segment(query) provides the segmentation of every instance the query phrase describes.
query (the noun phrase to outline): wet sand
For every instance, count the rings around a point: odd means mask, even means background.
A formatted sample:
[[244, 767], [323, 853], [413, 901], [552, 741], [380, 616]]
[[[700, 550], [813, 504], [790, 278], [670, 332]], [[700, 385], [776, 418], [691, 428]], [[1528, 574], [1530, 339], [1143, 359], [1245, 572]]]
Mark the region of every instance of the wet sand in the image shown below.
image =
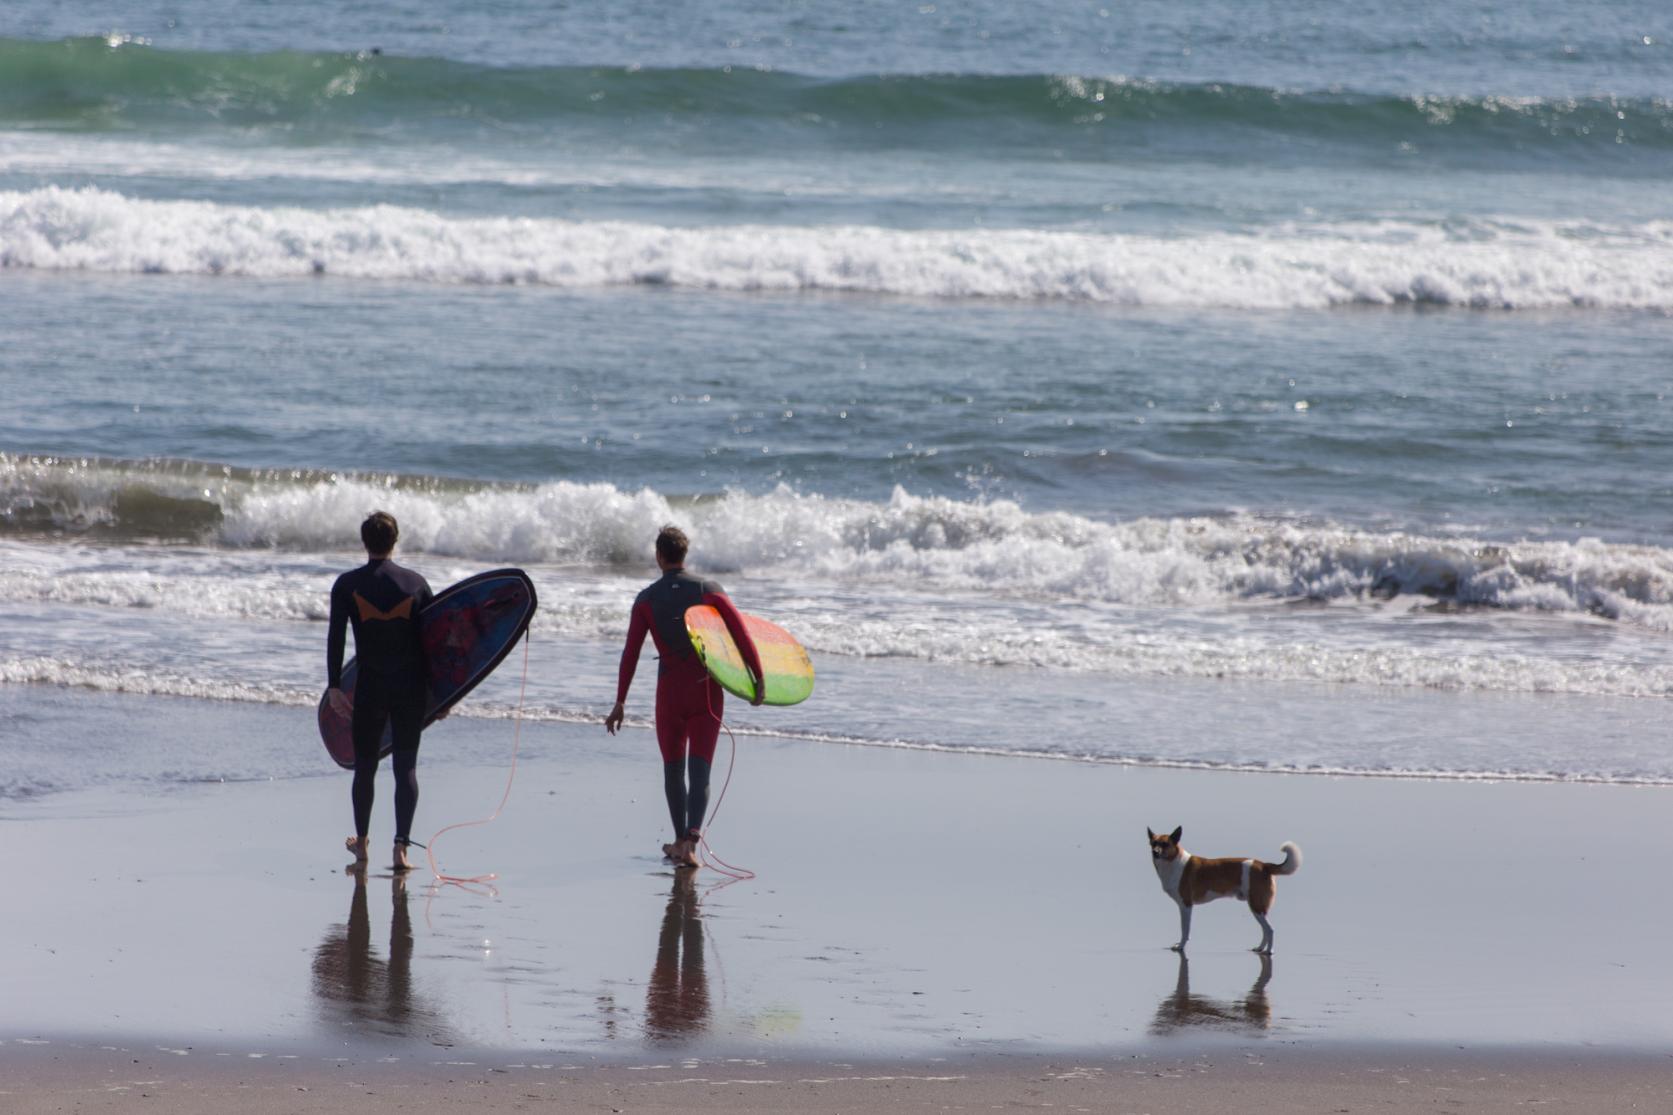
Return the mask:
[[1552, 1053], [1336, 1048], [1324, 1051], [1281, 1050], [1183, 1058], [1158, 1052], [1112, 1060], [1041, 1055], [963, 1056], [931, 1062], [861, 1062], [602, 1065], [592, 1066], [517, 1063], [495, 1067], [465, 1062], [420, 1066], [346, 1062], [327, 1065], [232, 1058], [191, 1063], [155, 1050], [111, 1048], [8, 1052], [0, 1098], [14, 1115], [162, 1110], [188, 1115], [366, 1112], [518, 1111], [541, 1110], [617, 1112], [718, 1111], [849, 1113], [854, 1111], [1040, 1109], [1101, 1112], [1249, 1113], [1334, 1113], [1365, 1110], [1461, 1110], [1488, 1115], [1524, 1111], [1599, 1112], [1666, 1110], [1670, 1091], [1666, 1058], [1620, 1057], [1597, 1051]]
[[[353, 1084], [367, 1109], [412, 1099], [506, 1107], [560, 1093], [565, 1107], [829, 1110], [1007, 1102], [1140, 1110], [1334, 1110], [1357, 1103], [1428, 1105], [1465, 1099], [1473, 1111], [1544, 1098], [1588, 1110], [1673, 1104], [1673, 962], [1665, 946], [1673, 896], [1642, 873], [1668, 855], [1667, 791], [1603, 786], [1452, 783], [1154, 770], [747, 739], [712, 835], [721, 856], [759, 872], [751, 882], [675, 875], [655, 855], [665, 826], [654, 744], [646, 733], [525, 725], [524, 754], [505, 814], [491, 825], [447, 833], [436, 848], [443, 871], [499, 874], [491, 888], [434, 887], [424, 870], [402, 883], [384, 869], [390, 786], [380, 785], [372, 871], [346, 871], [347, 777], [185, 786], [149, 798], [105, 788], [0, 805], [0, 866], [11, 883], [0, 943], [0, 1086], [6, 1110], [120, 1110], [144, 1094], [168, 1095], [170, 1110], [209, 1110], [237, 1091], [240, 1110], [305, 1110]], [[1272, 961], [1248, 953], [1259, 931], [1244, 909], [1222, 901], [1197, 912], [1188, 962], [1169, 951], [1178, 921], [1148, 862], [1143, 829], [1177, 824], [1193, 852], [1273, 857], [1286, 838], [1303, 846], [1303, 870], [1280, 882]], [[457, 718], [427, 736], [419, 832], [488, 814], [501, 797], [507, 770], [448, 762], [450, 733], [511, 745], [511, 725]], [[159, 746], [181, 733], [284, 732], [317, 749], [305, 712], [89, 695], [124, 710], [134, 746]]]

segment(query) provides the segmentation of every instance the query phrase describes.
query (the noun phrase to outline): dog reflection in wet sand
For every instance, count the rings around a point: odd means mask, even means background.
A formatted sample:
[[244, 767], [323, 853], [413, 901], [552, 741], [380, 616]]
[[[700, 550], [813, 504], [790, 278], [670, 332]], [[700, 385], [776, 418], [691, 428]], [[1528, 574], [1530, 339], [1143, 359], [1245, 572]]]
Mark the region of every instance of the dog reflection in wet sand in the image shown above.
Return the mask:
[[1271, 1009], [1265, 990], [1272, 976], [1272, 962], [1269, 954], [1261, 953], [1259, 976], [1246, 995], [1237, 1000], [1223, 1000], [1190, 993], [1188, 958], [1181, 952], [1178, 959], [1178, 980], [1173, 994], [1164, 998], [1158, 1006], [1150, 1028], [1151, 1033], [1161, 1035], [1189, 1029], [1259, 1032], [1270, 1027]]
[[1301, 863], [1301, 850], [1294, 843], [1286, 842], [1279, 849], [1286, 854], [1283, 863], [1273, 864], [1250, 858], [1235, 857], [1208, 859], [1192, 855], [1181, 846], [1182, 827], [1178, 827], [1169, 834], [1161, 836], [1147, 829], [1154, 866], [1164, 890], [1178, 904], [1181, 924], [1180, 940], [1171, 948], [1183, 952], [1189, 937], [1192, 911], [1195, 906], [1220, 898], [1232, 897], [1245, 902], [1262, 929], [1262, 940], [1253, 950], [1269, 956], [1273, 946], [1274, 931], [1267, 918], [1275, 896], [1275, 876], [1295, 874]]
[[709, 1023], [710, 1003], [704, 956], [704, 933], [694, 872], [677, 871], [660, 931], [656, 958], [647, 988], [645, 1019], [649, 1039], [659, 1042], [675, 1042], [701, 1034]]

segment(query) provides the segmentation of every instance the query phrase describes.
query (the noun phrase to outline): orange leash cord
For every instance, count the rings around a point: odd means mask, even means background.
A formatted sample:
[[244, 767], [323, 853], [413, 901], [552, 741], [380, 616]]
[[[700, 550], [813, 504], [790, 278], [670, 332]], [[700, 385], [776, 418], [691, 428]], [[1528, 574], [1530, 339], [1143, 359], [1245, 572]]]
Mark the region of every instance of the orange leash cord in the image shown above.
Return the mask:
[[719, 856], [708, 842], [707, 833], [719, 811], [732, 777], [736, 756], [736, 742], [734, 734], [723, 718], [713, 711], [712, 688], [706, 691], [709, 711], [729, 737], [730, 751], [728, 769], [722, 788], [709, 814], [699, 839], [699, 856], [704, 865], [735, 882], [757, 878], [755, 872], [728, 863]]
[[525, 629], [524, 640], [524, 659], [514, 731], [514, 743], [506, 786], [502, 799], [491, 815], [483, 819], [457, 823], [444, 827], [431, 837], [426, 848], [429, 865], [436, 882], [461, 886], [486, 885], [498, 877], [496, 873], [465, 877], [444, 874], [437, 865], [434, 849], [435, 843], [442, 834], [458, 828], [485, 825], [497, 819], [507, 803], [514, 781], [520, 744], [520, 735], [528, 671], [530, 633]]

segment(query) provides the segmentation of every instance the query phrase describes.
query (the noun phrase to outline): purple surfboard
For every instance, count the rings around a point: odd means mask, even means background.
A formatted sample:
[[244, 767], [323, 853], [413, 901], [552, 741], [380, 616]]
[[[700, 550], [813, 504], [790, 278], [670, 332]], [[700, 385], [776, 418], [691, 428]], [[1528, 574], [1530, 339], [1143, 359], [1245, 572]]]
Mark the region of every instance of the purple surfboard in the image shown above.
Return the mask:
[[[464, 697], [504, 659], [527, 629], [537, 606], [534, 585], [521, 569], [509, 568], [481, 573], [451, 586], [436, 596], [417, 616], [426, 658], [427, 674], [426, 727]], [[342, 768], [354, 768], [351, 717], [337, 714], [323, 695], [316, 710], [320, 733], [329, 754]], [[358, 665], [352, 658], [342, 670], [342, 689], [352, 700]], [[380, 754], [387, 755], [392, 749], [392, 732], [386, 724]]]

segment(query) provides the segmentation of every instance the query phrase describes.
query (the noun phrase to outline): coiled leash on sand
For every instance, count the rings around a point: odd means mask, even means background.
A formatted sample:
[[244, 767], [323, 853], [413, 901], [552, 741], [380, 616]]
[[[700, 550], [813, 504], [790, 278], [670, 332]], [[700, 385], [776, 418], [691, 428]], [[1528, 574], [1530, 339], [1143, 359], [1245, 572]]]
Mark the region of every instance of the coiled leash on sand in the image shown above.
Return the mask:
[[435, 883], [455, 885], [463, 887], [484, 886], [492, 890], [491, 884], [498, 874], [493, 872], [475, 876], [456, 876], [443, 873], [438, 866], [434, 846], [441, 835], [458, 828], [486, 825], [498, 818], [507, 803], [515, 777], [520, 746], [520, 736], [528, 672], [530, 632], [524, 630], [524, 657], [515, 722], [513, 746], [505, 791], [499, 804], [488, 817], [449, 825], [437, 831], [427, 844], [419, 844], [426, 852]]

